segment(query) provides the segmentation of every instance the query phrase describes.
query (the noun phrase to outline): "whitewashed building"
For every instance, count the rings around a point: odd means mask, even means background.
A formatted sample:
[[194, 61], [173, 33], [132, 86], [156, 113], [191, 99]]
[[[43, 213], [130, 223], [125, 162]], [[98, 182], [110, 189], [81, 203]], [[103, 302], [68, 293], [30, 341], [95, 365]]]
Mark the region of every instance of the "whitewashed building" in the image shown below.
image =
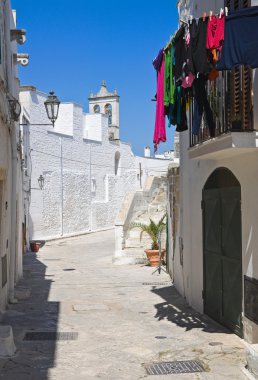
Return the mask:
[[[170, 170], [170, 209], [173, 216], [173, 224], [170, 229], [170, 239], [173, 248], [170, 260], [170, 270], [179, 291], [195, 309], [208, 315], [245, 339], [248, 343], [255, 344], [249, 350], [249, 358], [253, 356], [258, 343], [258, 258], [257, 250], [258, 244], [258, 206], [257, 202], [258, 184], [258, 81], [257, 70], [252, 70], [246, 67], [240, 67], [220, 76], [217, 82], [216, 104], [214, 112], [216, 124], [216, 137], [210, 140], [204, 121], [199, 136], [193, 137], [189, 131], [180, 134], [180, 170]], [[242, 2], [222, 1], [191, 1], [189, 5], [194, 17], [200, 17], [203, 11], [217, 13], [225, 5], [231, 10], [256, 5], [257, 1], [246, 1]], [[236, 115], [240, 115], [241, 123], [240, 130], [236, 131], [233, 124]], [[191, 111], [188, 116], [190, 128], [192, 115]]]
[[19, 133], [19, 127], [17, 121], [19, 114], [19, 105], [17, 101], [19, 94], [19, 83], [17, 65], [20, 63], [24, 65], [28, 64], [28, 56], [25, 54], [17, 54], [17, 43], [22, 44], [25, 42], [25, 31], [16, 29], [16, 13], [11, 8], [9, 0], [0, 2], [0, 84], [0, 315], [5, 308], [8, 301], [13, 303], [14, 299], [14, 286], [22, 275], [23, 231], [24, 216], [23, 197], [21, 153]]
[[119, 121], [119, 97], [116, 91], [110, 93], [107, 89], [106, 84], [103, 80], [100, 91], [96, 95], [91, 94], [89, 98], [89, 113], [84, 113], [81, 105], [74, 103], [61, 103], [58, 118], [53, 129], [47, 118], [44, 105], [47, 95], [30, 86], [20, 87], [20, 100], [22, 107], [22, 124], [27, 124], [22, 127], [24, 170], [26, 180], [25, 189], [25, 195], [27, 208], [28, 232], [27, 240], [45, 240], [84, 233], [114, 227], [116, 217], [126, 193], [132, 191], [140, 190], [148, 176], [167, 171], [169, 160], [158, 160], [142, 157], [135, 157], [129, 144], [120, 141], [119, 134], [120, 130]]

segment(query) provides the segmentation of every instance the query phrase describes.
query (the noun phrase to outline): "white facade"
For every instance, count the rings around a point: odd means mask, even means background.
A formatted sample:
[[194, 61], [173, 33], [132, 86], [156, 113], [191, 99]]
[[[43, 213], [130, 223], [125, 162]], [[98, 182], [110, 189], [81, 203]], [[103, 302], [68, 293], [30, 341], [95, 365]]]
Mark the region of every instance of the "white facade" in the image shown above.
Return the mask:
[[28, 59], [23, 60], [17, 52], [17, 41], [20, 45], [25, 42], [25, 31], [21, 30], [16, 30], [16, 16], [15, 11], [12, 12], [9, 0], [0, 3], [0, 28], [1, 32], [0, 51], [0, 253], [0, 313], [4, 310], [8, 301], [12, 302], [14, 298], [14, 287], [16, 283], [22, 275], [23, 232], [24, 215], [21, 158], [19, 139], [19, 129], [13, 113], [11, 112], [9, 100], [18, 100], [18, 91], [19, 85], [17, 64], [22, 62], [26, 64]]
[[[81, 106], [73, 103], [61, 103], [58, 118], [54, 128], [50, 125], [37, 126], [32, 124], [49, 124], [43, 103], [48, 96], [32, 87], [22, 87], [20, 93], [20, 101], [22, 105], [22, 115], [23, 123], [29, 123], [23, 127], [23, 142], [25, 165], [25, 174], [27, 178], [26, 198], [29, 204], [27, 208], [29, 223], [29, 233], [28, 240], [44, 240], [83, 233], [113, 227], [123, 199], [126, 193], [140, 189], [147, 175], [156, 170], [161, 174], [161, 170], [166, 173], [169, 162], [162, 160], [139, 158], [134, 156], [129, 144], [118, 141], [109, 141], [109, 131], [108, 116], [103, 113], [93, 113], [85, 114]], [[44, 185], [42, 191], [39, 186], [38, 179], [42, 175], [44, 179]], [[139, 162], [142, 162], [141, 176]]]
[[[239, 285], [242, 290], [242, 311], [243, 335], [244, 339], [251, 343], [258, 343], [258, 325], [245, 315], [245, 276], [258, 280], [258, 257], [257, 253], [258, 241], [258, 208], [257, 201], [258, 183], [257, 179], [258, 167], [258, 132], [233, 132], [222, 135], [216, 138], [189, 148], [189, 131], [180, 134], [180, 176], [177, 171], [171, 181], [170, 208], [174, 218], [174, 226], [168, 230], [175, 232], [168, 237], [173, 247], [170, 259], [170, 270], [174, 277], [176, 287], [192, 306], [200, 312], [204, 312], [204, 301], [203, 297], [204, 283], [204, 230], [202, 205], [203, 205], [203, 193], [207, 181], [217, 168], [227, 169], [239, 183], [241, 194], [241, 232], [242, 268], [241, 280]], [[197, 1], [197, 12], [194, 16], [200, 16], [204, 10], [218, 11], [223, 3], [218, 1]], [[254, 129], [258, 130], [257, 115], [257, 106], [258, 102], [257, 93], [258, 89], [257, 80], [257, 70], [254, 70], [254, 96], [253, 100], [254, 108]], [[239, 238], [236, 233], [235, 239]], [[232, 291], [233, 296], [236, 289]]]

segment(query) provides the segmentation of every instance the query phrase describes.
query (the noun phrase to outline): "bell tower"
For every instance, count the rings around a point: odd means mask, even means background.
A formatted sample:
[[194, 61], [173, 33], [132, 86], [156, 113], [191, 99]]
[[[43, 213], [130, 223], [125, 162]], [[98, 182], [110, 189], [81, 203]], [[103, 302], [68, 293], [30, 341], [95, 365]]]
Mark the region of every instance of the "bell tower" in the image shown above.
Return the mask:
[[105, 114], [108, 118], [109, 140], [120, 140], [119, 119], [119, 97], [115, 89], [113, 93], [108, 91], [106, 83], [103, 79], [100, 91], [96, 94], [91, 93], [89, 97], [89, 111], [92, 115], [92, 113], [100, 113]]

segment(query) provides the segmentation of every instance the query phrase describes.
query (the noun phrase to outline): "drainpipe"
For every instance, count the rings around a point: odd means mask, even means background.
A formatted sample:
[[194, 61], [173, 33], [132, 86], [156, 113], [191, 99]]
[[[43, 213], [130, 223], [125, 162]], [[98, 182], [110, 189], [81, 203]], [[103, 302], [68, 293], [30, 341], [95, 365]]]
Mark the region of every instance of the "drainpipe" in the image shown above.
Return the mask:
[[92, 223], [93, 225], [92, 221], [93, 217], [92, 219], [92, 182], [91, 184], [92, 180], [92, 176], [91, 163], [92, 150], [91, 152], [91, 144], [88, 146], [90, 147], [89, 154], [89, 172], [90, 182], [89, 180], [90, 184], [90, 215], [89, 226], [89, 230], [92, 231]]
[[61, 136], [60, 138], [60, 174], [61, 178], [60, 179], [60, 183], [61, 201], [61, 236], [63, 236], [63, 203], [64, 205], [63, 198], [63, 161], [62, 157], [63, 153], [62, 138]]
[[9, 303], [15, 303], [18, 301], [14, 297], [15, 274], [16, 260], [16, 240], [18, 237], [16, 236], [17, 226], [17, 209], [16, 211], [17, 205], [17, 151], [16, 130], [16, 126], [13, 122], [10, 129], [11, 139], [12, 164], [11, 166], [12, 170], [12, 178], [11, 185], [12, 183], [11, 194], [11, 225], [10, 248], [10, 257], [9, 280]]

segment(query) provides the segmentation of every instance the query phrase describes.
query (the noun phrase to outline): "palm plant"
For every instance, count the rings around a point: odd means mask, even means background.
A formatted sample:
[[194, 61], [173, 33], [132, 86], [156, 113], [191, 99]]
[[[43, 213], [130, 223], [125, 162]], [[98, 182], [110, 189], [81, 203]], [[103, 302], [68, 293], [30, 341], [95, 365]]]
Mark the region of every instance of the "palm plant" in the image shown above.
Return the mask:
[[131, 228], [140, 228], [141, 230], [140, 239], [142, 239], [142, 237], [143, 233], [147, 233], [151, 239], [152, 241], [152, 250], [158, 250], [159, 248], [158, 239], [159, 241], [159, 235], [165, 228], [166, 224], [164, 221], [166, 214], [158, 221], [160, 222], [156, 223], [150, 218], [150, 222], [148, 225], [141, 223], [137, 222], [131, 223]]

